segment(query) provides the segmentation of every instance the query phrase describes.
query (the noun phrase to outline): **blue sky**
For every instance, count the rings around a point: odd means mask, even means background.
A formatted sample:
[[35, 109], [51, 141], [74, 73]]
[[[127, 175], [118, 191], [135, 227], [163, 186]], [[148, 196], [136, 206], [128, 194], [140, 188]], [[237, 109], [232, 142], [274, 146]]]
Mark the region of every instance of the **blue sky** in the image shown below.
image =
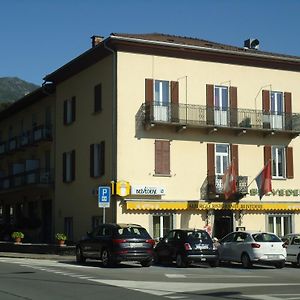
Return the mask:
[[155, 32], [200, 38], [237, 46], [243, 46], [243, 41], [251, 37], [260, 39], [260, 50], [300, 56], [300, 24], [299, 19], [300, 1], [294, 0], [183, 0], [85, 0], [0, 0], [0, 77], [9, 76], [15, 76], [33, 83], [42, 84], [42, 78], [90, 48], [90, 36], [95, 35], [101, 35], [107, 37], [111, 32], [122, 33], [146, 33]]

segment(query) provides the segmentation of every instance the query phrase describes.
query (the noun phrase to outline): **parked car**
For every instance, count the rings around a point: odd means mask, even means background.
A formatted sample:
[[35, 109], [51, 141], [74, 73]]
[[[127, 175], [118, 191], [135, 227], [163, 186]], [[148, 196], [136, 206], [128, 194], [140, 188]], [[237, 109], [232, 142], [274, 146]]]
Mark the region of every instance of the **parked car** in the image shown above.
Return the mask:
[[208, 233], [204, 230], [196, 229], [178, 229], [174, 230], [170, 230], [165, 237], [160, 239], [160, 240], [154, 249], [154, 260], [158, 263], [162, 261], [176, 261], [176, 265], [179, 267], [186, 267], [190, 264], [194, 262], [206, 262], [213, 267], [217, 266], [218, 262], [218, 255], [216, 247], [215, 247], [211, 238]]
[[100, 259], [105, 267], [125, 261], [137, 261], [144, 267], [148, 267], [151, 265], [153, 258], [153, 247], [155, 243], [145, 228], [135, 224], [103, 224], [96, 228], [91, 232], [86, 234], [88, 235], [76, 244], [76, 258], [77, 262], [82, 263], [88, 258], [93, 259]]
[[300, 267], [300, 234], [294, 234], [289, 234], [285, 235], [282, 239], [285, 243], [287, 248], [287, 261], [292, 263], [295, 266]]
[[286, 260], [286, 249], [282, 240], [277, 235], [267, 232], [238, 231], [230, 233], [220, 240], [218, 248], [219, 256], [220, 261], [235, 262], [241, 262], [244, 268], [250, 268], [254, 263], [261, 264], [272, 265], [278, 268], [283, 268]]

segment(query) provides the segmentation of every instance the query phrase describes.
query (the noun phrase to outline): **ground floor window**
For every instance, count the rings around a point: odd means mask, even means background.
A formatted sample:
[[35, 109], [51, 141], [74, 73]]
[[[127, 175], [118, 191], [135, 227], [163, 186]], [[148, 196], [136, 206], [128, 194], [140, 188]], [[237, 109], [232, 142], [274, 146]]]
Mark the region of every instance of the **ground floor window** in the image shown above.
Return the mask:
[[271, 233], [272, 232], [281, 237], [287, 234], [292, 232], [292, 216], [290, 215], [269, 215], [268, 218], [268, 229]]
[[172, 229], [173, 229], [173, 215], [169, 214], [171, 215], [153, 215], [153, 238], [157, 238], [165, 236], [168, 231]]

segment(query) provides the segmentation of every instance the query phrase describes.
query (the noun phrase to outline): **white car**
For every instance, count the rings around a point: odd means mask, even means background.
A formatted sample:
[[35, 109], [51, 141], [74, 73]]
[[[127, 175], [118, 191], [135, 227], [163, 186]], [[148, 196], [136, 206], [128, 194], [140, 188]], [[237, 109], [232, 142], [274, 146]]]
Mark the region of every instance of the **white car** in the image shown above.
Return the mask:
[[250, 268], [254, 264], [263, 264], [272, 265], [278, 268], [283, 268], [286, 260], [286, 247], [284, 243], [277, 235], [268, 232], [248, 231], [237, 231], [229, 234], [219, 241], [218, 253], [219, 253], [219, 261], [236, 262], [241, 262], [244, 268]]
[[292, 263], [295, 266], [300, 267], [300, 234], [294, 234], [289, 234], [285, 235], [282, 239], [285, 243], [287, 248], [287, 261]]

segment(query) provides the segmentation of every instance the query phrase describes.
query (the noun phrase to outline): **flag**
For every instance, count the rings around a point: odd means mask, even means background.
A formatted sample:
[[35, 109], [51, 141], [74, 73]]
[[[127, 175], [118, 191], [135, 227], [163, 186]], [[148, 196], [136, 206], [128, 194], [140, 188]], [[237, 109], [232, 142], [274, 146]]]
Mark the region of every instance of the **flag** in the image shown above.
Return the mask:
[[258, 192], [260, 199], [261, 200], [263, 196], [267, 193], [272, 191], [271, 176], [271, 160], [269, 160], [267, 164], [266, 164], [261, 172], [256, 176], [255, 180], [257, 184], [258, 190]]
[[228, 199], [230, 196], [231, 195], [237, 192], [237, 178], [235, 170], [234, 163], [232, 162], [228, 167], [224, 174], [222, 178], [223, 188], [225, 199]]

